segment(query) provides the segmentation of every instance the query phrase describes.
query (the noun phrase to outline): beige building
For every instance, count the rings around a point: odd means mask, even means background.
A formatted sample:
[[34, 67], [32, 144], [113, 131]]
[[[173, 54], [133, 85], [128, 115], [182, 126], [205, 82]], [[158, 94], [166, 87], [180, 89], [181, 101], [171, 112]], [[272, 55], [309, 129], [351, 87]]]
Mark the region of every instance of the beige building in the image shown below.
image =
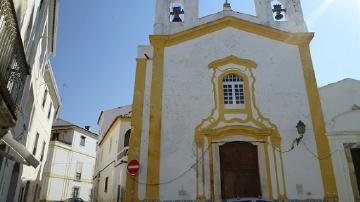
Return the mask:
[[62, 201], [74, 197], [83, 199], [85, 201], [90, 201], [91, 195], [95, 164], [96, 152], [96, 148], [98, 140], [98, 134], [91, 132], [89, 127], [83, 128], [61, 119], [57, 119], [53, 124], [50, 145], [46, 163], [43, 174], [41, 194], [40, 201]]
[[[57, 20], [59, 4], [58, 0], [1, 0], [0, 25], [0, 34], [1, 38], [8, 42], [12, 41], [5, 38], [9, 35], [8, 31], [15, 31], [13, 28], [18, 27], [17, 33], [10, 35], [15, 37], [17, 41], [16, 45], [6, 47], [12, 47], [18, 51], [12, 58], [7, 56], [1, 55], [1, 77], [10, 76], [5, 86], [1, 79], [1, 87], [6, 86], [11, 95], [3, 96], [4, 89], [1, 89], [1, 103], [2, 107], [0, 111], [1, 127], [10, 129], [0, 135], [0, 201], [38, 201], [41, 188], [42, 174], [46, 159], [50, 138], [52, 124], [58, 113], [60, 106], [60, 100], [56, 83], [52, 70], [50, 59], [55, 51], [56, 38], [57, 32]], [[12, 117], [11, 123], [4, 127], [3, 117]], [[4, 58], [11, 58], [11, 66], [3, 66], [5, 63]], [[11, 111], [10, 115], [3, 115], [7, 106]], [[6, 50], [2, 46], [0, 50]], [[25, 77], [20, 76], [23, 72]], [[7, 44], [2, 41], [2, 45]], [[7, 53], [2, 51], [1, 54]], [[14, 26], [11, 28], [6, 26]]]
[[104, 111], [102, 112], [99, 118], [99, 123], [98, 121], [100, 131], [104, 131], [102, 135], [102, 139], [98, 143], [96, 164], [94, 180], [93, 201], [98, 202], [117, 202], [124, 201], [125, 195], [126, 178], [129, 144], [129, 140], [131, 131], [130, 126], [132, 110], [130, 106], [126, 106], [122, 107]]

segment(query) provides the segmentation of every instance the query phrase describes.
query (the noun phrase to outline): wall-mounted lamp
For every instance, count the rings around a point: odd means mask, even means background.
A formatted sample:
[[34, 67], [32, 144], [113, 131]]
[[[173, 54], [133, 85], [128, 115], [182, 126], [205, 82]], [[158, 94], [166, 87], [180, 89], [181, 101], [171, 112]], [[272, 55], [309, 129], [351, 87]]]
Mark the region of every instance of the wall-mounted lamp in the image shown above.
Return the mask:
[[300, 136], [295, 139], [295, 140], [298, 146], [300, 142], [303, 138], [303, 136], [306, 130], [306, 125], [300, 120], [297, 124], [296, 126], [298, 133]]
[[299, 135], [303, 136], [306, 130], [306, 126], [301, 120], [297, 123], [296, 127]]

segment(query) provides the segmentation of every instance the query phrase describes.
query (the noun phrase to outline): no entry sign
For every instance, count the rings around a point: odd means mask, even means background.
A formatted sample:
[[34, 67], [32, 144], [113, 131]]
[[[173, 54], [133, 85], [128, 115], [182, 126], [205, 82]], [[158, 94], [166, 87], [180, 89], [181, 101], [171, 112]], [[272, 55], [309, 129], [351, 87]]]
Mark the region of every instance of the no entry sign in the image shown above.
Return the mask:
[[128, 172], [132, 175], [136, 175], [138, 173], [140, 166], [139, 162], [137, 160], [133, 160], [129, 162], [127, 168]]

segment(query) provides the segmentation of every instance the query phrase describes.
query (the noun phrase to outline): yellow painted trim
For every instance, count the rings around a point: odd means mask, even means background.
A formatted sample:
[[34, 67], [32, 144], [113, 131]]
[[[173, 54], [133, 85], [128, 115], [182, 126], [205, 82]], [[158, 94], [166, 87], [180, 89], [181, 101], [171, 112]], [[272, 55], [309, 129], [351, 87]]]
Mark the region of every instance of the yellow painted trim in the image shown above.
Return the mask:
[[153, 55], [152, 78], [151, 83], [150, 106], [149, 135], [148, 152], [147, 181], [145, 197], [146, 200], [159, 200], [159, 186], [160, 168], [161, 146], [162, 110], [163, 86], [163, 79], [164, 57], [164, 45], [163, 41], [156, 41], [152, 40], [153, 50]]
[[275, 175], [277, 183], [276, 185], [277, 187], [276, 186], [277, 190], [277, 199], [280, 199], [280, 189], [278, 173], [278, 168], [277, 164], [278, 160], [277, 162], [276, 152], [274, 148], [273, 151], [273, 155], [274, 163]]
[[130, 122], [131, 120], [130, 118], [126, 118], [118, 116], [111, 124], [107, 131], [105, 133], [103, 137], [98, 144], [99, 147], [108, 139], [110, 135], [116, 127], [117, 126], [122, 122]]
[[[140, 160], [140, 153], [142, 130], [142, 121], [143, 113], [144, 97], [146, 77], [146, 73], [147, 59], [137, 59], [136, 76], [134, 91], [133, 105], [131, 123], [131, 136], [129, 144], [128, 157], [129, 160]], [[132, 176], [127, 174], [126, 184], [125, 201], [139, 201], [138, 196], [138, 184], [136, 183], [138, 180], [138, 176]]]
[[256, 68], [257, 66], [257, 64], [251, 60], [246, 59], [242, 59], [237, 57], [233, 55], [231, 55], [225, 58], [214, 61], [213, 62], [209, 64], [209, 68], [216, 68], [229, 64], [235, 64], [241, 66], [243, 66], [251, 68]]
[[270, 161], [268, 157], [269, 157], [269, 153], [268, 148], [269, 150], [268, 144], [264, 144], [265, 164], [266, 162], [266, 173], [268, 180], [267, 178], [268, 185], [267, 183], [269, 194], [269, 199], [274, 199], [273, 195], [272, 184], [272, 178], [270, 169], [267, 168], [270, 168]]
[[211, 198], [214, 202], [215, 196], [215, 183], [214, 170], [214, 166], [213, 157], [214, 159], [213, 152], [213, 147], [212, 143], [213, 141], [211, 137], [208, 138], [209, 149], [209, 153], [210, 169], [210, 188]]
[[87, 156], [95, 159], [96, 157], [97, 156], [93, 156], [88, 154], [75, 149], [73, 147], [66, 145], [63, 144], [63, 143], [56, 141], [51, 141], [50, 144], [50, 148], [52, 148], [56, 147], [60, 148], [73, 152], [81, 154], [85, 156]]
[[[209, 64], [209, 68], [213, 70], [213, 73], [211, 83], [213, 85], [214, 101], [215, 105], [208, 117], [202, 120], [195, 130], [195, 138], [198, 149], [204, 146], [205, 138], [208, 142], [215, 141], [220, 141], [229, 137], [240, 136], [246, 136], [254, 138], [260, 141], [266, 142], [269, 140], [272, 145], [277, 148], [280, 148], [281, 144], [281, 137], [277, 127], [271, 120], [263, 116], [256, 104], [255, 91], [255, 85], [256, 79], [252, 71], [257, 66], [256, 63], [250, 60], [238, 58], [235, 56], [232, 55], [216, 61]], [[223, 77], [232, 73], [237, 74], [244, 80], [245, 102], [245, 109], [224, 109], [224, 105], [222, 87], [222, 81]], [[283, 172], [281, 173], [276, 168], [275, 173], [276, 186], [278, 194], [277, 194], [276, 198], [286, 198], [286, 186], [284, 189], [284, 194], [280, 197], [280, 185], [285, 186], [285, 176]], [[269, 196], [274, 198], [272, 191], [272, 179], [270, 167], [270, 158], [269, 153], [265, 148], [265, 158], [267, 158], [265, 163], [266, 169], [266, 173], [269, 177], [267, 186], [269, 191]], [[233, 64], [239, 66], [245, 67], [248, 74], [236, 69], [236, 66], [225, 71], [217, 76], [217, 68], [229, 64]], [[214, 189], [214, 173], [210, 171], [210, 189], [212, 200], [215, 196]], [[246, 117], [242, 118], [230, 118], [228, 119], [224, 116], [228, 114], [246, 114]], [[280, 166], [283, 171], [283, 161], [277, 160], [275, 155], [274, 165]], [[220, 126], [220, 123], [237, 123], [237, 125], [225, 126]], [[209, 154], [210, 168], [213, 172], [212, 161], [213, 156]], [[282, 182], [279, 182], [279, 174], [283, 175]], [[203, 195], [198, 194], [197, 199], [205, 195], [204, 191]], [[209, 148], [209, 153], [211, 153], [212, 148]], [[204, 174], [204, 171], [196, 171]], [[253, 126], [247, 125], [251, 122]], [[205, 183], [203, 178], [203, 187]], [[254, 116], [256, 113], [256, 119]]]
[[272, 39], [290, 44], [296, 44], [309, 43], [312, 39], [315, 33], [292, 33], [283, 31], [266, 26], [243, 20], [231, 16], [227, 16], [218, 20], [204, 24], [198, 26], [193, 28], [170, 35], [151, 35], [150, 38], [151, 41], [160, 40], [165, 42], [164, 46], [171, 46], [200, 37], [207, 34], [218, 31], [227, 27], [231, 27], [240, 30], [254, 34]]
[[[318, 155], [320, 159], [327, 156], [331, 153], [329, 143], [326, 135], [326, 131], [323, 113], [319, 94], [311, 57], [310, 49], [308, 44], [301, 44], [299, 48], [303, 70], [307, 94], [311, 115], [314, 132]], [[324, 194], [326, 199], [337, 199], [338, 197], [333, 166], [332, 163], [331, 158], [326, 158], [319, 161], [321, 172], [324, 189]]]
[[90, 179], [86, 179], [76, 180], [75, 177], [65, 176], [66, 175], [61, 175], [54, 173], [46, 172], [45, 171], [44, 176], [51, 178], [55, 178], [67, 180], [73, 180], [71, 181], [81, 182], [88, 183], [92, 184], [93, 182], [91, 178]]

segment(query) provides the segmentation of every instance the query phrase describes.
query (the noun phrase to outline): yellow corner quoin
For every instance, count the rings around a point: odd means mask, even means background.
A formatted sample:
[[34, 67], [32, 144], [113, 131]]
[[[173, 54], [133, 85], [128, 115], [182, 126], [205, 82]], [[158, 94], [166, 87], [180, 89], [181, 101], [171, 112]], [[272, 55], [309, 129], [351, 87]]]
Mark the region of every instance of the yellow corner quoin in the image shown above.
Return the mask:
[[148, 150], [147, 183], [146, 188], [145, 199], [150, 200], [159, 200], [159, 188], [160, 166], [161, 134], [161, 129], [162, 125], [161, 121], [162, 113], [163, 82], [164, 48], [164, 44], [160, 41], [153, 44], [153, 56], [152, 79], [151, 83], [150, 106], [150, 116], [149, 139]]
[[330, 148], [326, 133], [325, 125], [320, 98], [318, 90], [315, 76], [312, 63], [310, 49], [308, 44], [300, 44], [299, 47], [300, 54], [303, 67], [303, 71], [309, 104], [316, 143], [318, 154], [320, 166], [324, 189], [324, 199], [337, 199], [338, 197], [334, 171], [332, 163], [331, 158], [326, 158], [330, 153]]
[[[139, 160], [140, 156], [141, 138], [142, 125], [144, 94], [145, 89], [146, 73], [147, 59], [137, 59], [136, 76], [134, 91], [133, 104], [131, 123], [132, 130], [129, 146], [128, 160]], [[133, 202], [134, 200], [135, 202], [139, 201], [138, 196], [138, 177], [127, 174], [126, 186], [126, 190], [125, 201]]]

